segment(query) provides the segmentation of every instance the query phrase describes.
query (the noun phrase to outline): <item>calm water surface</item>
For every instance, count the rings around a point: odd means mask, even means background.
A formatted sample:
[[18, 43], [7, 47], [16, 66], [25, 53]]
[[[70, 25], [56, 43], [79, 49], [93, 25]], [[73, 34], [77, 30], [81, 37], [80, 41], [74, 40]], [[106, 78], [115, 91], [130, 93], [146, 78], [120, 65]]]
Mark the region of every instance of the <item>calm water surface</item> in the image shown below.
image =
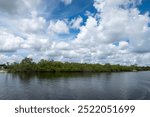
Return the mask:
[[22, 99], [41, 100], [45, 100], [54, 99], [52, 100], [60, 99], [64, 100], [69, 99], [86, 99], [84, 100], [91, 99], [108, 99], [113, 100], [118, 99], [122, 100], [123, 99], [149, 99], [150, 101], [150, 72], [126, 72], [122, 73], [98, 73], [100, 74], [92, 73], [43, 73], [29, 74], [25, 73], [19, 74], [4, 73], [0, 73], [0, 99], [17, 99], [21, 100]]

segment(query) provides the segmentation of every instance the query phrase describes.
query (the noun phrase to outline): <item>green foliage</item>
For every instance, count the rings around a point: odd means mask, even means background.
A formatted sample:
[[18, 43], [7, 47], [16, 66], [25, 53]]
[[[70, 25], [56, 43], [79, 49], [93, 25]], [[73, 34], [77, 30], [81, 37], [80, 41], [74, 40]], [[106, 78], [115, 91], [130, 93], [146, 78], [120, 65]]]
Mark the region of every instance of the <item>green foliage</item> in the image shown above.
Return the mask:
[[83, 63], [85, 64], [75, 63], [71, 63], [67, 62], [65, 63], [54, 61], [50, 61], [42, 59], [37, 63], [33, 62], [32, 58], [28, 58], [26, 57], [19, 63], [14, 63], [10, 65], [8, 63], [7, 68], [7, 69], [12, 72], [116, 72], [133, 71], [145, 71], [150, 70], [150, 67], [139, 67], [136, 65], [126, 66], [116, 65], [112, 65], [108, 63], [104, 65], [100, 64], [91, 64]]

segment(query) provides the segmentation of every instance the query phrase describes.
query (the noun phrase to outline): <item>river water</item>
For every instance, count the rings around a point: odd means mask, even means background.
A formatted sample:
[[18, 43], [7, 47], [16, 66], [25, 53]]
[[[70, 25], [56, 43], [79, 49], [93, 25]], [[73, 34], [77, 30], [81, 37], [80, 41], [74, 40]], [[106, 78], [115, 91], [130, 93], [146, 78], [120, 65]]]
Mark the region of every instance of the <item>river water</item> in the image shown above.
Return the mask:
[[140, 100], [150, 100], [150, 72], [122, 72], [120, 73], [31, 73], [33, 74], [25, 73], [16, 74], [8, 73], [0, 73], [0, 99], [3, 100], [58, 100], [75, 100], [79, 99], [82, 100], [105, 100]]

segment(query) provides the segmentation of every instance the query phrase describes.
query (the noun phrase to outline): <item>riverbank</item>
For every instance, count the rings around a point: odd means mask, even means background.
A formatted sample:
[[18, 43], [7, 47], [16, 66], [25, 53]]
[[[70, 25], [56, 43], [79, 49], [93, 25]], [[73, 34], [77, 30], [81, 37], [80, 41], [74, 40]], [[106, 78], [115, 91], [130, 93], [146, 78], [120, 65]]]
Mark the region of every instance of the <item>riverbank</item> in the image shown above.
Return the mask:
[[0, 70], [0, 73], [4, 73], [8, 71], [6, 70]]
[[61, 62], [44, 60], [44, 59], [41, 60], [37, 63], [33, 62], [31, 58], [25, 58], [19, 63], [14, 63], [10, 65], [7, 66], [8, 71], [11, 72], [129, 72], [146, 71], [150, 71], [150, 67], [145, 67], [134, 65], [128, 66], [116, 65], [112, 65], [108, 63], [103, 65], [101, 64], [96, 64], [78, 63], [73, 63], [65, 62], [66, 63]]

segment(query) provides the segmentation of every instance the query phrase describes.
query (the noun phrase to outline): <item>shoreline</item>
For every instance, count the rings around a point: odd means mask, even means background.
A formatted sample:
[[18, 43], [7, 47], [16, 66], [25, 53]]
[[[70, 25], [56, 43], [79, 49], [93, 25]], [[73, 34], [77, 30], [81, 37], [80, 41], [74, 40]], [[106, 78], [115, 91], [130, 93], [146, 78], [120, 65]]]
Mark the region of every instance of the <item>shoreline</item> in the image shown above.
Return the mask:
[[136, 72], [150, 72], [150, 70], [141, 70], [137, 71], [139, 70], [133, 71], [135, 70], [131, 71], [13, 71], [9, 70], [5, 70], [2, 72], [15, 73], [117, 73], [130, 72], [128, 73], [133, 72], [133, 73]]
[[5, 70], [5, 69], [9, 72], [53, 72], [51, 73], [60, 72], [86, 72], [101, 73], [106, 72], [110, 73], [115, 72], [131, 72], [146, 71], [150, 71], [150, 66], [139, 66], [135, 64], [135, 65], [126, 66], [124, 65], [118, 65], [120, 64], [114, 65], [109, 63], [103, 64], [98, 64], [79, 63], [75, 63], [63, 62], [53, 61], [45, 60], [43, 59], [36, 63], [31, 59], [33, 58], [25, 58], [19, 63], [13, 63], [9, 65], [8, 65], [3, 69], [1, 70]]
[[0, 70], [0, 73], [5, 73], [9, 71], [6, 70]]

